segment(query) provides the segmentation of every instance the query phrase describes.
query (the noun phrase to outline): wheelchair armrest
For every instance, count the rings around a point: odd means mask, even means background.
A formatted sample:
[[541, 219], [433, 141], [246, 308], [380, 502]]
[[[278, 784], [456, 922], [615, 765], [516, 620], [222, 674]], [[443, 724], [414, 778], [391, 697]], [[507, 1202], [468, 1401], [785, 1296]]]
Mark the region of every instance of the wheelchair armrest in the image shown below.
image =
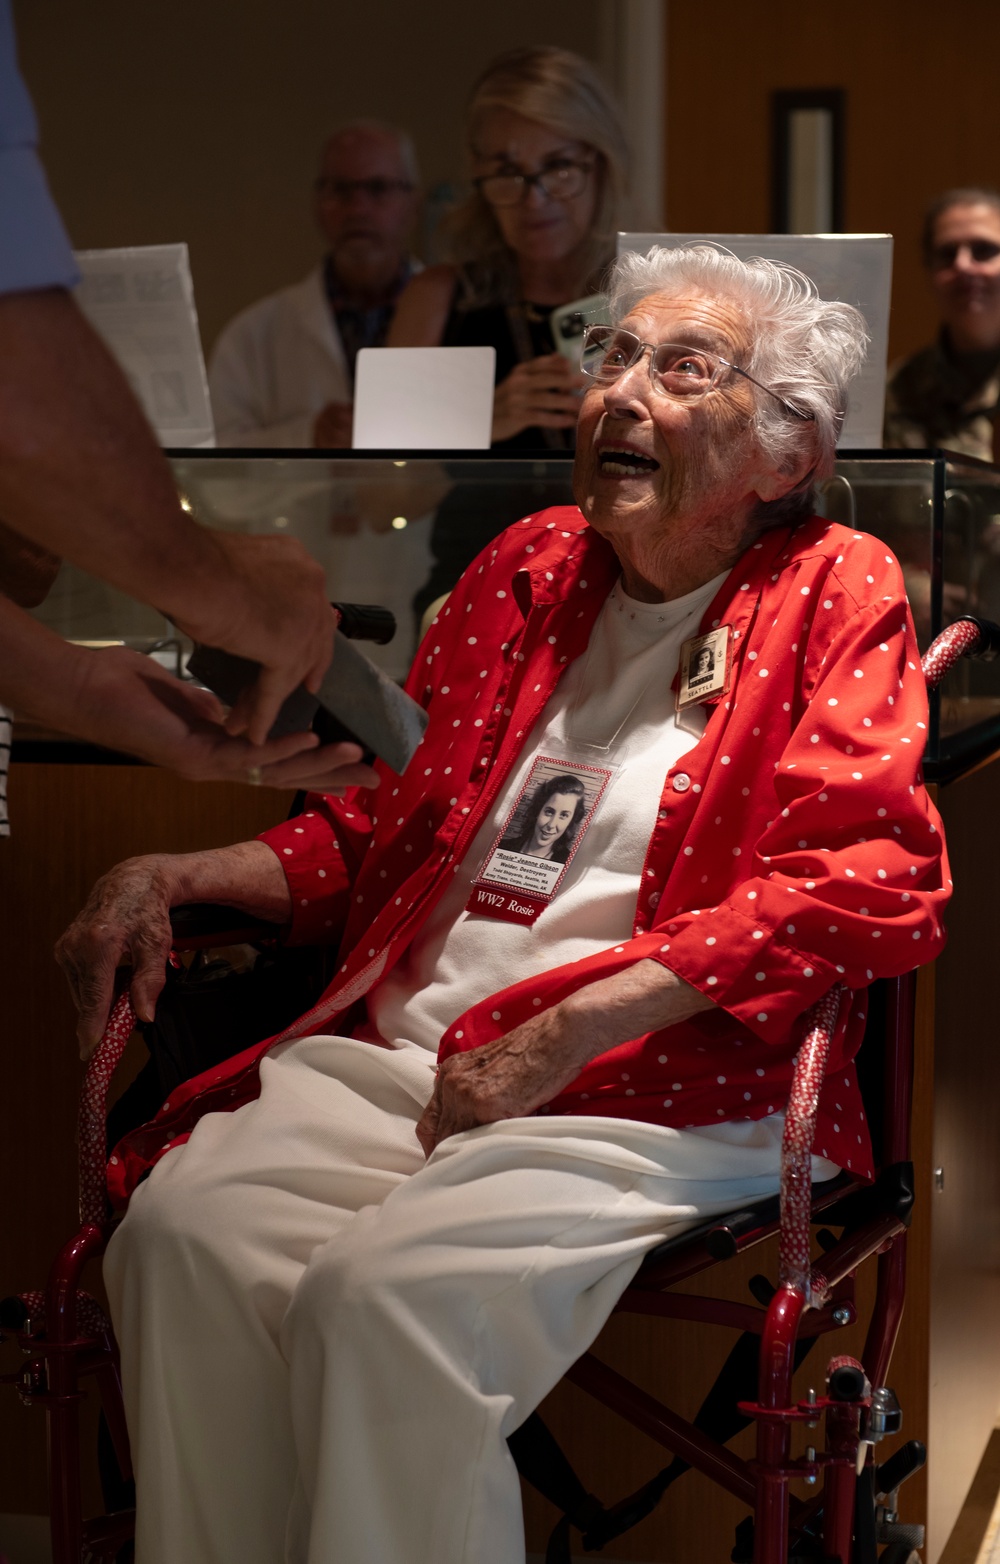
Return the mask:
[[209, 903], [179, 904], [171, 909], [170, 920], [176, 949], [205, 949], [224, 945], [273, 943], [279, 940], [287, 925], [270, 922], [228, 906]]

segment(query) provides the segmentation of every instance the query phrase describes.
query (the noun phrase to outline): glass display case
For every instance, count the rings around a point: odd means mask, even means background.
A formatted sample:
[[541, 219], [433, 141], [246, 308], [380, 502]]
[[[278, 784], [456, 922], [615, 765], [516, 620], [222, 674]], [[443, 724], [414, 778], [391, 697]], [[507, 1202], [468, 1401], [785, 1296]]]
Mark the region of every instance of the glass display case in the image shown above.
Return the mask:
[[[394, 611], [398, 628], [391, 644], [367, 651], [393, 678], [404, 678], [430, 611], [489, 539], [524, 515], [548, 506], [572, 503], [572, 457], [555, 453], [520, 459], [468, 453], [273, 454], [190, 451], [170, 455], [183, 506], [206, 524], [234, 531], [285, 533], [298, 537], [325, 568], [330, 595], [341, 600], [380, 603]], [[1000, 620], [1000, 474], [988, 465], [942, 452], [844, 452], [838, 460], [835, 476], [820, 486], [819, 511], [829, 518], [883, 538], [902, 563], [922, 651], [944, 625], [966, 612]], [[89, 642], [124, 641], [183, 673], [188, 647], [163, 617], [66, 564], [37, 616], [66, 637]], [[961, 662], [932, 702], [927, 758], [927, 776], [944, 779], [1000, 746], [1000, 664]]]
[[[921, 653], [944, 627], [966, 613], [1000, 622], [1000, 473], [988, 464], [942, 451], [916, 452], [841, 452], [834, 477], [823, 484], [818, 510], [827, 517], [884, 539], [902, 566]], [[946, 780], [1000, 747], [1000, 663], [961, 660], [932, 696], [925, 771], [930, 780]]]

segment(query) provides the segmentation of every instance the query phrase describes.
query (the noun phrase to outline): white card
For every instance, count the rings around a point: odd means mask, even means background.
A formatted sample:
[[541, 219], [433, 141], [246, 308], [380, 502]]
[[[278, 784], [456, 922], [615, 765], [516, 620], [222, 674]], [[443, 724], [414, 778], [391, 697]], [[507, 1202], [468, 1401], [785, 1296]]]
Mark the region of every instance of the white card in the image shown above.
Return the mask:
[[759, 256], [793, 265], [814, 280], [822, 297], [844, 301], [856, 307], [864, 317], [871, 340], [865, 364], [851, 388], [849, 407], [838, 445], [844, 449], [881, 447], [886, 383], [893, 240], [890, 234], [812, 234], [788, 235], [618, 233], [617, 253], [645, 253], [654, 245], [676, 248], [707, 240], [723, 246], [744, 259]]
[[352, 444], [356, 448], [393, 450], [442, 449], [489, 449], [491, 438], [496, 353], [493, 347], [424, 347], [420, 348], [365, 348], [357, 356]]
[[191, 448], [216, 445], [186, 243], [75, 252], [82, 279], [74, 292], [79, 306], [120, 364], [162, 446]]

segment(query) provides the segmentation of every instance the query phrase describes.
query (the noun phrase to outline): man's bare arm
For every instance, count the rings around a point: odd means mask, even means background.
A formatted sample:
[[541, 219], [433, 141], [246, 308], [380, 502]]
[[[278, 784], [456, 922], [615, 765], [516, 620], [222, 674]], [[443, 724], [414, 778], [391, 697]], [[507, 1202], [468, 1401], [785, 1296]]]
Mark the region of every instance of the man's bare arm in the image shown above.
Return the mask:
[[326, 601], [324, 571], [295, 540], [221, 533], [200, 526], [182, 510], [168, 466], [117, 364], [64, 289], [0, 295], [0, 517], [16, 531], [167, 614], [193, 638], [258, 660], [264, 668], [254, 694], [236, 713], [229, 731], [248, 731], [254, 742], [263, 742], [283, 697], [301, 682], [315, 690], [331, 656], [334, 621]]
[[350, 743], [321, 746], [313, 733], [290, 734], [259, 747], [240, 737], [231, 737], [222, 725], [223, 709], [212, 694], [175, 678], [150, 659], [123, 647], [98, 651], [71, 646], [0, 595], [0, 701], [12, 706], [17, 716], [32, 718], [46, 727], [105, 746], [173, 770], [189, 780], [228, 780], [246, 783], [252, 775], [265, 785], [340, 793], [348, 786], [377, 787], [379, 775], [360, 761], [360, 746]]
[[34, 608], [43, 602], [58, 573], [61, 562], [58, 557], [0, 522], [0, 592], [22, 608]]
[[77, 1031], [81, 1057], [87, 1058], [102, 1035], [113, 1000], [115, 970], [123, 964], [133, 968], [129, 991], [138, 1017], [152, 1021], [165, 977], [165, 965], [171, 945], [170, 908], [188, 902], [218, 902], [281, 925], [290, 918], [292, 909], [287, 883], [275, 854], [263, 842], [251, 841], [212, 851], [179, 855], [157, 854], [123, 861], [96, 883], [82, 911], [57, 942], [56, 957], [66, 974], [79, 1015]]
[[673, 1025], [713, 1006], [711, 1000], [656, 961], [644, 959], [620, 973], [583, 986], [572, 995], [490, 1044], [447, 1058], [439, 1068], [434, 1093], [417, 1128], [417, 1135], [428, 1154], [443, 1138], [478, 1125], [530, 1114], [568, 1086], [590, 1060], [630, 1039]]

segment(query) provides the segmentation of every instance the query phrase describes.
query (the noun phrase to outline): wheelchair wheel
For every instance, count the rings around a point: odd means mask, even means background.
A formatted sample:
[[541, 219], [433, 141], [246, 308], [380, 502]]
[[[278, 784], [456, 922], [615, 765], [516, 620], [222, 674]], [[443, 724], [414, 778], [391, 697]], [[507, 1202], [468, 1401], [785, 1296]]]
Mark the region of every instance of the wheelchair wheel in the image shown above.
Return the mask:
[[884, 1549], [879, 1558], [879, 1564], [921, 1564], [919, 1553], [904, 1542], [894, 1542]]

